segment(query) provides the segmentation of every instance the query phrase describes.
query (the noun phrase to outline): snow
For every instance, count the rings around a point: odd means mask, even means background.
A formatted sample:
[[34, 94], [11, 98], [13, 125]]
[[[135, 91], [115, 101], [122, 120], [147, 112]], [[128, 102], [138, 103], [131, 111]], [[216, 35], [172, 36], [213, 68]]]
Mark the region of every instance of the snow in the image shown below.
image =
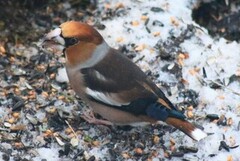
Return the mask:
[[66, 69], [64, 68], [59, 68], [56, 76], [56, 81], [61, 82], [61, 83], [64, 82], [69, 82], [68, 77], [66, 71]]
[[43, 159], [54, 161], [59, 161], [60, 159], [58, 156], [58, 150], [56, 147], [55, 149], [53, 148], [49, 149], [51, 148], [47, 149], [49, 148], [39, 148], [40, 149], [37, 149], [38, 154], [39, 152], [39, 157], [35, 160], [37, 161], [41, 161]]
[[193, 139], [194, 137], [197, 141], [201, 141], [200, 140], [205, 138], [205, 137], [208, 135], [199, 129], [195, 129], [192, 133]]

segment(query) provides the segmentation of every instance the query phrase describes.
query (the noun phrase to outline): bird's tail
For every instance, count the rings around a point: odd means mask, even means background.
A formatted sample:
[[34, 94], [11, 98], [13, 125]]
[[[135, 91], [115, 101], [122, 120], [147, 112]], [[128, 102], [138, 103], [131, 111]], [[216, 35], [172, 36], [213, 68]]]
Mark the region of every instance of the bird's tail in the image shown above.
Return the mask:
[[166, 119], [166, 123], [173, 126], [178, 129], [180, 130], [193, 139], [198, 141], [206, 137], [208, 135], [200, 129], [196, 127], [192, 124], [189, 122], [185, 120], [184, 120], [177, 118], [169, 117]]

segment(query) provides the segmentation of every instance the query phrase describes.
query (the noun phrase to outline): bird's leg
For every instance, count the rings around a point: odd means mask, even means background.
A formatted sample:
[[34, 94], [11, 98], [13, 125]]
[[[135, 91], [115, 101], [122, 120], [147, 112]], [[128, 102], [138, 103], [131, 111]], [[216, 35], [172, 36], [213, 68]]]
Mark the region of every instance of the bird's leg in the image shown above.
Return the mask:
[[109, 121], [101, 119], [97, 119], [94, 115], [93, 111], [91, 110], [87, 112], [83, 112], [83, 115], [81, 117], [86, 121], [89, 123], [95, 124], [108, 125], [114, 125]]

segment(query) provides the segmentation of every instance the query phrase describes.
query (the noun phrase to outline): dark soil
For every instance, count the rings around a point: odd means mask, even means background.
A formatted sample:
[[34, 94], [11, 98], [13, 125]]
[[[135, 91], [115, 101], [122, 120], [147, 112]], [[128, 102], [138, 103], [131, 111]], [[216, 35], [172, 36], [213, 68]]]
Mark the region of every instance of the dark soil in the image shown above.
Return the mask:
[[197, 8], [193, 9], [192, 16], [195, 21], [200, 25], [205, 27], [209, 31], [210, 35], [217, 37], [223, 37], [229, 40], [235, 40], [239, 41], [240, 39], [240, 27], [239, 29], [240, 23], [240, 1], [238, 0], [213, 0], [212, 2], [208, 3], [201, 2]]

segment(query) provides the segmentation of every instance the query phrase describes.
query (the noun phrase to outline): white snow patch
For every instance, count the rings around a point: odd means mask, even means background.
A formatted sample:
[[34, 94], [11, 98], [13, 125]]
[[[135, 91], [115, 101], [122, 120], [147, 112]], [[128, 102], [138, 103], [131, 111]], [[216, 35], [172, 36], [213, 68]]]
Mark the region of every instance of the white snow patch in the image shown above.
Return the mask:
[[195, 129], [192, 133], [193, 138], [194, 138], [198, 141], [199, 141], [204, 138], [207, 137], [207, 134], [203, 132], [203, 131], [199, 129]]
[[56, 76], [56, 81], [63, 83], [64, 82], [69, 82], [68, 76], [65, 68], [59, 68]]
[[59, 153], [58, 152], [59, 149], [55, 148], [50, 148], [52, 149], [48, 148], [38, 148], [40, 149], [36, 149], [39, 155], [39, 156], [34, 159], [36, 161], [42, 161], [40, 160], [45, 159], [51, 161], [57, 161], [61, 160], [58, 156]]

